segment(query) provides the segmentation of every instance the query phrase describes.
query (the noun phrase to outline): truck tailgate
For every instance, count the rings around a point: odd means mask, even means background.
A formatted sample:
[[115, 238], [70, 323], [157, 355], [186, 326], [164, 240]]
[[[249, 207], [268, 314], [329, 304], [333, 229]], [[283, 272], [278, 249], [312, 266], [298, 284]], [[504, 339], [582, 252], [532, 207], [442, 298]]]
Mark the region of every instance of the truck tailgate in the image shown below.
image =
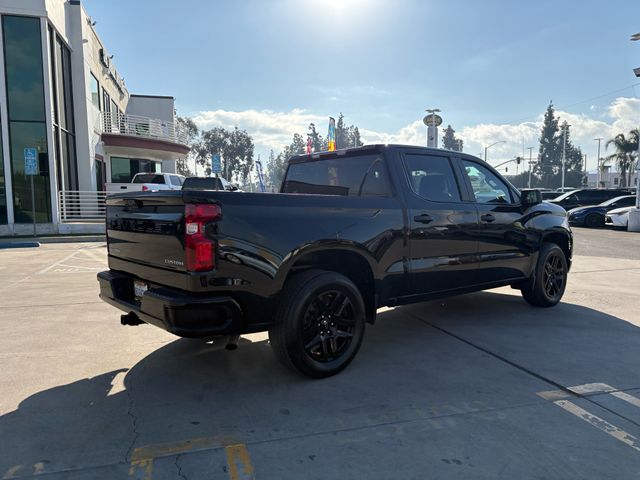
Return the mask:
[[184, 204], [181, 191], [164, 191], [148, 193], [130, 193], [107, 198], [106, 219], [107, 238], [109, 255], [116, 258], [162, 269], [185, 272], [184, 225]]

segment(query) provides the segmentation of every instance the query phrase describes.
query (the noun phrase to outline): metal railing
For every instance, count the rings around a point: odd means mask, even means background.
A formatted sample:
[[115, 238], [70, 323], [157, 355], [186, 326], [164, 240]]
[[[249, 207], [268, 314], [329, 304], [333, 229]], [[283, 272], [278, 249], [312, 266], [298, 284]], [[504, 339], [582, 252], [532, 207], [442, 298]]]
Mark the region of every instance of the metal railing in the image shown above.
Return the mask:
[[76, 191], [64, 190], [58, 192], [59, 196], [60, 221], [63, 223], [68, 222], [89, 222], [104, 221], [106, 209], [105, 198], [106, 200], [106, 192], [102, 191]]
[[177, 122], [167, 121], [148, 117], [108, 112], [101, 112], [102, 133], [108, 133], [149, 138], [168, 141], [175, 143], [186, 145], [188, 140], [187, 133]]

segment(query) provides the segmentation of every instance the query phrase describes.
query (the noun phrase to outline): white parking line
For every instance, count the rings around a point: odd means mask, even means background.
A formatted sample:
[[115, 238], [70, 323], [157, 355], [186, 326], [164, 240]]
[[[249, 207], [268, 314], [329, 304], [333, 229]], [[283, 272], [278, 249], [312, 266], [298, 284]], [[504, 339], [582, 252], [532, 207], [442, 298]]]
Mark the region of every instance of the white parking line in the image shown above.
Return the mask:
[[640, 453], [640, 441], [632, 435], [599, 417], [594, 415], [571, 402], [566, 400], [558, 400], [552, 403], [559, 406], [565, 410], [590, 424], [595, 427], [629, 446]]
[[622, 400], [627, 402], [639, 408], [640, 408], [640, 399], [632, 395], [626, 393], [624, 392], [616, 391], [614, 392], [610, 392], [611, 395]]

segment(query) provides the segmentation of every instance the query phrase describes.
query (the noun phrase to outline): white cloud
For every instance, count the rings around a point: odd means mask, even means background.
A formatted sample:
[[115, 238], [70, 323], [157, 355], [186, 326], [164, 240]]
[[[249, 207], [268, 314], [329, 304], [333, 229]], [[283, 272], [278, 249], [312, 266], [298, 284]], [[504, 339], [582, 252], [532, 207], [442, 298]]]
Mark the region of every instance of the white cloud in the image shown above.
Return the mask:
[[[246, 130], [253, 136], [257, 152], [265, 155], [270, 148], [279, 151], [290, 142], [294, 133], [306, 133], [309, 123], [315, 122], [322, 135], [326, 135], [327, 122], [329, 115], [322, 115], [299, 109], [294, 109], [287, 112], [278, 112], [267, 110], [228, 111], [222, 110], [200, 112], [193, 118], [199, 127], [206, 129], [218, 126], [229, 128], [236, 126]], [[640, 99], [624, 97], [618, 97], [603, 111], [607, 113], [596, 118], [583, 114], [576, 114], [559, 110], [555, 112], [561, 122], [566, 120], [571, 126], [571, 138], [574, 144], [581, 147], [588, 156], [590, 170], [595, 168], [597, 145], [594, 139], [602, 136], [605, 142], [619, 133], [626, 133], [640, 124]], [[543, 116], [542, 112], [535, 121], [522, 122], [513, 124], [498, 124], [486, 123], [468, 126], [458, 127], [456, 134], [464, 140], [464, 151], [473, 155], [483, 156], [484, 147], [498, 141], [506, 141], [490, 148], [488, 156], [490, 162], [494, 164], [522, 154], [523, 138], [525, 147], [533, 147], [533, 157], [537, 156], [538, 142]], [[394, 132], [389, 132], [367, 129], [365, 125], [359, 125], [362, 138], [365, 143], [392, 143], [422, 145], [426, 144], [426, 129], [421, 120], [416, 120]], [[606, 155], [603, 142], [601, 156]], [[528, 157], [528, 149], [524, 153]]]

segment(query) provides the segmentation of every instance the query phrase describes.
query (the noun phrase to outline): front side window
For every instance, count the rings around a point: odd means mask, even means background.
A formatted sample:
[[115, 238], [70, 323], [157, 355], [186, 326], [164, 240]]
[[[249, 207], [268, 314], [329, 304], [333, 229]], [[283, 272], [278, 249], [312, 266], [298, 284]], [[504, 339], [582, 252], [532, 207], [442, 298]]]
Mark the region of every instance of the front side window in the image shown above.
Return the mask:
[[389, 196], [389, 191], [387, 175], [380, 155], [362, 155], [356, 156], [296, 163], [289, 166], [283, 188], [283, 192], [290, 193], [354, 196]]
[[455, 176], [450, 162], [448, 157], [431, 155], [409, 154], [405, 156], [405, 163], [412, 190], [418, 195], [432, 201], [441, 202], [460, 202], [461, 198]]
[[506, 183], [485, 167], [474, 162], [463, 160], [463, 165], [472, 187], [476, 202], [485, 204], [489, 203], [504, 204], [512, 203], [510, 191]]
[[171, 184], [174, 186], [181, 186], [182, 184], [182, 178], [176, 175], [171, 175], [170, 178]]

